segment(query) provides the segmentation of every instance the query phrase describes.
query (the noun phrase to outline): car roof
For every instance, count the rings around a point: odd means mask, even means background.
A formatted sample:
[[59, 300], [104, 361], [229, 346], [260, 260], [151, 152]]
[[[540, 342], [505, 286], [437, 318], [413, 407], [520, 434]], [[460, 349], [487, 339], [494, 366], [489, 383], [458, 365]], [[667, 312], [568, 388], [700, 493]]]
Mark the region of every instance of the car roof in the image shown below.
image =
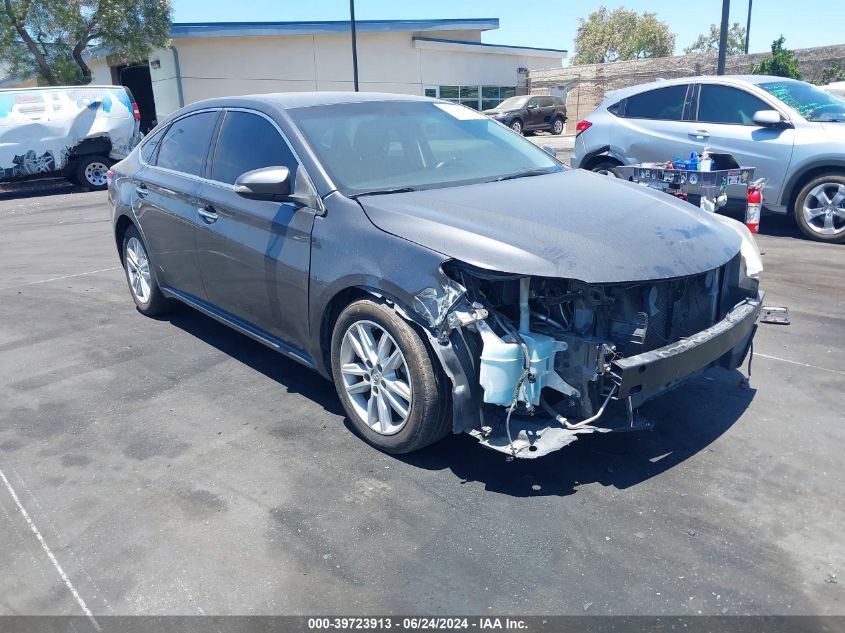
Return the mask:
[[83, 90], [95, 88], [98, 89], [125, 89], [125, 87], [121, 85], [101, 85], [90, 84], [86, 85], [72, 85], [50, 86], [39, 86], [12, 88], [0, 88], [0, 92], [20, 92], [46, 90]]
[[730, 85], [746, 85], [750, 84], [757, 85], [773, 81], [797, 81], [792, 79], [777, 76], [761, 75], [698, 75], [667, 79], [660, 79], [650, 82], [622, 88], [608, 93], [607, 98], [619, 99], [642, 92], [668, 86], [697, 82], [703, 82]]
[[354, 103], [371, 102], [402, 101], [438, 101], [433, 98], [403, 94], [370, 92], [326, 91], [324, 92], [293, 92], [258, 94], [214, 98], [196, 102], [190, 105], [189, 109], [195, 109], [213, 107], [235, 107], [247, 105], [262, 105], [285, 109], [318, 106]]

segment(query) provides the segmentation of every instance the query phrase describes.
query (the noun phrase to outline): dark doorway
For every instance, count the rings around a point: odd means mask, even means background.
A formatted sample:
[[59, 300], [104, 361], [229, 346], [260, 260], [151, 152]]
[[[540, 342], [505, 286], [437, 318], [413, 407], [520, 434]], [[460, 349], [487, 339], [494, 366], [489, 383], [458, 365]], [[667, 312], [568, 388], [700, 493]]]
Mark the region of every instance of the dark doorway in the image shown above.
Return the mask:
[[140, 112], [140, 129], [145, 134], [155, 126], [157, 117], [149, 66], [147, 62], [137, 64], [112, 67], [113, 79], [116, 84], [125, 86], [131, 91]]

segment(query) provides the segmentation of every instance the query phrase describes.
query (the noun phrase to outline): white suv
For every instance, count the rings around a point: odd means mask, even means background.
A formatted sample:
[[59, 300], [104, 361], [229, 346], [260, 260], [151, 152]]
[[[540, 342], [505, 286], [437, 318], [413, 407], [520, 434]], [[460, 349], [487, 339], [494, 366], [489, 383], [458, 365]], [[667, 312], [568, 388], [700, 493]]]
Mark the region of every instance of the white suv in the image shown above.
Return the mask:
[[[778, 213], [793, 213], [802, 231], [815, 240], [845, 243], [845, 102], [807, 83], [781, 77], [751, 76], [700, 76], [653, 82], [611, 92], [593, 113], [578, 123], [572, 166], [598, 171], [611, 171], [615, 166], [650, 161], [662, 162], [678, 156], [688, 158], [691, 152], [701, 153], [705, 147], [717, 152], [732, 154], [741, 165], [756, 167], [756, 177], [766, 177], [765, 208]], [[730, 188], [729, 196], [744, 196], [744, 190]]]

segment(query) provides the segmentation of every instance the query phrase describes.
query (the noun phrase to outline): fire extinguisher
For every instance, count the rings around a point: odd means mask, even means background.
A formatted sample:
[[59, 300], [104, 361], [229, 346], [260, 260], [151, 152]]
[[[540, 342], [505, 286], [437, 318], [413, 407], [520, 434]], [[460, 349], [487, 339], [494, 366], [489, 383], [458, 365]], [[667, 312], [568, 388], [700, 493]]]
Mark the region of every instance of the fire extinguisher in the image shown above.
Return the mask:
[[765, 185], [765, 179], [761, 179], [748, 185], [745, 221], [746, 226], [751, 233], [755, 234], [759, 233], [762, 201], [762, 190]]

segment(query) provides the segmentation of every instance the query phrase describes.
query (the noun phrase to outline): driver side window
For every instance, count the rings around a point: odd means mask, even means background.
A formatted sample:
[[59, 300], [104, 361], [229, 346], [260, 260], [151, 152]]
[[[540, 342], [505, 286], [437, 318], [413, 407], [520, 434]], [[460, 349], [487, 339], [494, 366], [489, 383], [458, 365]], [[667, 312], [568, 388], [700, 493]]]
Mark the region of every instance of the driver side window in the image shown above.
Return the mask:
[[227, 111], [215, 146], [210, 179], [227, 184], [234, 184], [238, 177], [246, 172], [269, 166], [286, 166], [290, 169], [291, 178], [295, 178], [298, 164], [292, 152], [275, 126], [262, 116], [248, 112], [236, 111]]

